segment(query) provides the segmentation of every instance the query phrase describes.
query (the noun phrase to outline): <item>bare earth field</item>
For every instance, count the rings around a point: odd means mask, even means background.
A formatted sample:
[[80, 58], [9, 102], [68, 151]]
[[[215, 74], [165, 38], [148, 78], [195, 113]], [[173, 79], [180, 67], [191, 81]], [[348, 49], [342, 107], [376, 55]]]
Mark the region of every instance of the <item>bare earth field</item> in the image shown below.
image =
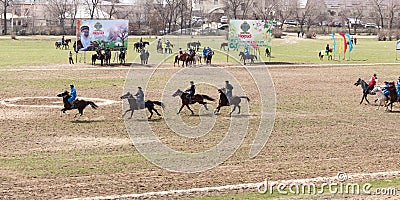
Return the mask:
[[[395, 103], [394, 112], [389, 113], [372, 105], [359, 104], [362, 92], [360, 88], [353, 85], [359, 77], [369, 79], [371, 74], [378, 73], [380, 84], [385, 80], [395, 80], [400, 74], [400, 68], [393, 66], [325, 65], [277, 65], [266, 68], [260, 65], [249, 66], [257, 70], [269, 70], [273, 81], [276, 93], [277, 108], [275, 124], [267, 144], [256, 158], [250, 159], [248, 155], [260, 118], [257, 114], [260, 108], [260, 98], [249, 76], [241, 66], [227, 66], [226, 69], [238, 79], [251, 101], [242, 103], [244, 111], [250, 116], [250, 125], [244, 141], [236, 153], [220, 166], [204, 172], [194, 173], [183, 173], [171, 172], [157, 167], [140, 155], [133, 145], [126, 130], [124, 120], [121, 116], [123, 103], [119, 98], [124, 92], [124, 85], [129, 67], [95, 67], [84, 65], [55, 65], [53, 66], [37, 66], [28, 70], [2, 70], [0, 78], [2, 85], [0, 92], [0, 100], [18, 97], [52, 97], [66, 89], [71, 82], [75, 82], [80, 98], [96, 98], [117, 101], [113, 104], [101, 106], [96, 111], [89, 107], [84, 110], [84, 114], [78, 121], [74, 121], [73, 116], [77, 111], [69, 111], [70, 115], [60, 116], [60, 108], [12, 107], [0, 103], [0, 133], [1, 137], [0, 164], [0, 196], [5, 199], [64, 199], [164, 191], [260, 182], [266, 179], [273, 181], [335, 176], [338, 172], [359, 173], [389, 172], [399, 170], [400, 141], [399, 128], [400, 105]], [[202, 137], [194, 139], [182, 138], [172, 132], [161, 132], [168, 128], [164, 120], [157, 117], [149, 122], [162, 142], [180, 151], [197, 152], [210, 148], [223, 138], [229, 122], [228, 108], [225, 107], [217, 118], [218, 123], [210, 133]], [[177, 71], [171, 64], [160, 66], [149, 84], [153, 90], [146, 92], [146, 99], [159, 100], [158, 93], [168, 81], [166, 77]], [[204, 196], [226, 193], [256, 192], [253, 188], [222, 192], [208, 192], [171, 196], [166, 198]], [[61, 105], [61, 99], [26, 100], [15, 102], [24, 105]], [[180, 114], [184, 122], [193, 125], [200, 123], [199, 117], [185, 110]], [[215, 88], [199, 85], [197, 93], [204, 93], [218, 99], [218, 95]], [[377, 178], [400, 178], [400, 173], [391, 177], [374, 177]], [[212, 68], [224, 67], [218, 64], [210, 68], [210, 74], [214, 73]], [[360, 177], [358, 181], [369, 181], [369, 177]], [[179, 108], [179, 102], [176, 97], [174, 108]], [[189, 83], [185, 82], [177, 87], [187, 87]], [[201, 106], [195, 105], [195, 113]], [[212, 106], [216, 107], [217, 103], [213, 101]], [[369, 96], [371, 103], [375, 98]], [[142, 66], [131, 66], [136, 69]]]

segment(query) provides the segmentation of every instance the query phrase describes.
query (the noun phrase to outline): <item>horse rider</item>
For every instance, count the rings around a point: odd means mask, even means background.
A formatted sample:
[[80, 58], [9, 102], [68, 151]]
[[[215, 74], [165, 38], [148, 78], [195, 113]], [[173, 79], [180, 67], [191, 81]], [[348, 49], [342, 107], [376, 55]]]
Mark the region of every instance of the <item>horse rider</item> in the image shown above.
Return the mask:
[[77, 98], [76, 87], [75, 89], [74, 84], [70, 84], [70, 93], [71, 97], [69, 99], [68, 97], [68, 101], [71, 105], [73, 109], [74, 108], [76, 107], [76, 96]]
[[165, 40], [167, 41], [165, 43], [167, 48], [169, 48], [171, 44], [169, 40]]
[[388, 81], [384, 81], [384, 84], [386, 85], [382, 86], [382, 91], [386, 97], [388, 97], [390, 93], [390, 90], [387, 89], [391, 86], [390, 85]]
[[207, 47], [203, 49], [203, 56], [206, 57], [207, 56], [209, 51], [209, 47]]
[[225, 82], [225, 85], [226, 95], [229, 101], [229, 103], [232, 97], [232, 93], [233, 87], [229, 82], [227, 79]]
[[185, 91], [185, 92], [189, 92], [190, 93], [186, 96], [191, 102], [192, 100], [192, 98], [195, 94], [195, 85], [193, 81], [190, 81], [190, 86], [191, 84], [190, 88]]
[[180, 48], [179, 48], [178, 52], [179, 60], [181, 56], [182, 58], [183, 54], [184, 54], [182, 49]]
[[397, 94], [400, 99], [400, 75], [397, 81], [396, 80]]
[[248, 46], [247, 48], [246, 46], [244, 54], [246, 57], [249, 56], [250, 53], [249, 52]]
[[373, 75], [370, 80], [369, 83], [368, 87], [366, 92], [368, 92], [372, 90], [373, 90], [373, 89], [375, 86], [378, 79], [376, 74], [373, 74]]
[[196, 53], [197, 52], [193, 49], [191, 47], [188, 51], [190, 56], [194, 56]]
[[329, 55], [330, 47], [329, 48], [329, 43], [327, 43], [325, 50], [326, 55]]
[[61, 43], [63, 46], [65, 43], [65, 38], [66, 37], [62, 36]]
[[137, 103], [139, 108], [144, 108], [145, 103], [144, 100], [144, 93], [141, 87], [139, 85], [137, 93], [133, 96], [136, 96], [137, 99], [136, 100]]

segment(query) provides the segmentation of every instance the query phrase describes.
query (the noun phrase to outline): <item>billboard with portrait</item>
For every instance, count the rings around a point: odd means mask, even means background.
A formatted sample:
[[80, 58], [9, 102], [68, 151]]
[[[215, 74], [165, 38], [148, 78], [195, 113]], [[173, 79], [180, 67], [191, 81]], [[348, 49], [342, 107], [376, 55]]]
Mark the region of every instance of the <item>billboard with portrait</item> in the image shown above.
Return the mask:
[[126, 50], [128, 47], [128, 28], [129, 20], [78, 20], [76, 28], [77, 28], [76, 32], [77, 40], [76, 51], [93, 51], [99, 49], [104, 49], [108, 48], [113, 51], [117, 51], [123, 48]]
[[251, 47], [256, 48], [262, 46], [270, 47], [271, 45], [272, 31], [273, 25], [272, 21], [268, 20], [230, 20], [229, 25], [229, 44], [230, 48]]

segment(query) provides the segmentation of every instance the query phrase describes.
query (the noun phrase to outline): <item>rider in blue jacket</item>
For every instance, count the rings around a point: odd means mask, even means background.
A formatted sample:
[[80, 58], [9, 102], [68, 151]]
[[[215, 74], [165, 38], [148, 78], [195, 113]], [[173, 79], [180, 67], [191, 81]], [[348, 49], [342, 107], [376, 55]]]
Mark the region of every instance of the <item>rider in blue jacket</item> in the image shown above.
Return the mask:
[[389, 85], [390, 86], [388, 81], [385, 81], [384, 84], [386, 84], [382, 87], [382, 91], [383, 91], [385, 96], [388, 97], [390, 93], [390, 91], [388, 89]]
[[397, 81], [396, 80], [396, 85], [398, 97], [400, 97], [400, 75]]
[[71, 88], [70, 92], [71, 96], [68, 100], [68, 101], [74, 109], [75, 106], [75, 102], [74, 100], [75, 100], [77, 96], [75, 86], [74, 88], [74, 84], [71, 84], [70, 87]]

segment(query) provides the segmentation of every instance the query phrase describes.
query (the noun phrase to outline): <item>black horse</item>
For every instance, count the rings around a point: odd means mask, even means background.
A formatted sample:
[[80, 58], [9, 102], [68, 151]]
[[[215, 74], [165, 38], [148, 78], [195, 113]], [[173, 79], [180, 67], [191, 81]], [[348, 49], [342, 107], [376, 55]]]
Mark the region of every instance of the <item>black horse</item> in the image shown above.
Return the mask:
[[367, 95], [371, 95], [370, 91], [372, 91], [369, 88], [369, 86], [365, 81], [360, 78], [356, 81], [357, 82], [353, 84], [356, 86], [360, 86], [359, 85], [361, 86], [363, 90], [363, 94], [362, 98], [360, 102], [361, 105], [364, 99], [366, 100], [368, 104], [370, 103], [367, 98]]
[[131, 111], [130, 119], [132, 117], [134, 110], [138, 110], [142, 109], [147, 108], [151, 115], [147, 118], [150, 119], [151, 119], [153, 115], [153, 111], [155, 111], [158, 116], [161, 116], [158, 111], [153, 107], [156, 105], [160, 106], [163, 108], [165, 107], [163, 103], [158, 101], [154, 101], [148, 100], [145, 102], [144, 101], [144, 105], [140, 105], [129, 91], [127, 93], [119, 98], [123, 99], [127, 99], [130, 107], [130, 109], [126, 110], [123, 115], [123, 117], [125, 116], [127, 112]]
[[104, 55], [99, 49], [97, 52], [97, 53], [92, 55], [92, 65], [95, 65], [96, 60], [100, 60], [101, 62], [101, 66], [103, 66], [105, 57], [105, 53]]
[[121, 65], [124, 64], [125, 64], [125, 59], [126, 51], [120, 51], [119, 56], [119, 60]]
[[147, 46], [145, 45], [149, 45], [150, 43], [146, 41], [142, 42], [143, 43], [139, 42], [134, 43], [134, 48], [136, 52], [141, 52], [139, 51]]
[[111, 65], [111, 50], [107, 48], [105, 51], [104, 56], [106, 66], [107, 65]]
[[189, 49], [193, 47], [196, 51], [198, 51], [201, 45], [202, 44], [198, 41], [196, 42], [188, 42], [187, 45], [188, 50]]
[[247, 99], [247, 101], [251, 101], [250, 100], [247, 96], [233, 96], [229, 101], [226, 95], [222, 90], [223, 89], [218, 89], [218, 91], [220, 94], [220, 98], [219, 103], [217, 107], [214, 112], [214, 114], [220, 113], [219, 112], [221, 107], [227, 106], [234, 105], [234, 107], [230, 113], [228, 114], [231, 115], [235, 110], [237, 106], [239, 110], [238, 113], [239, 115], [241, 111], [241, 108], [239, 104], [241, 103], [241, 98]]
[[204, 101], [204, 99], [211, 101], [212, 101], [216, 100], [206, 95], [199, 94], [195, 94], [192, 98], [192, 100], [188, 100], [187, 96], [189, 93], [184, 92], [179, 89], [172, 95], [173, 97], [180, 96], [182, 104], [182, 105], [177, 114], [179, 114], [185, 105], [191, 112], [193, 116], [194, 114], [193, 110], [189, 107], [189, 104], [193, 104], [197, 103], [201, 104], [206, 108], [204, 109], [208, 110], [207, 106], [207, 102]]
[[73, 106], [68, 102], [68, 100], [71, 96], [68, 91], [64, 91], [63, 93], [59, 93], [57, 96], [57, 97], [61, 97], [63, 98], [64, 108], [62, 109], [61, 110], [62, 113], [65, 113], [67, 110], [78, 109], [79, 113], [77, 113], [74, 117], [75, 119], [78, 114], [80, 114], [81, 117], [83, 115], [83, 111], [89, 104], [93, 109], [97, 109], [98, 107], [94, 102], [90, 101], [80, 100], [76, 99], [75, 102], [75, 107], [71, 107]]

